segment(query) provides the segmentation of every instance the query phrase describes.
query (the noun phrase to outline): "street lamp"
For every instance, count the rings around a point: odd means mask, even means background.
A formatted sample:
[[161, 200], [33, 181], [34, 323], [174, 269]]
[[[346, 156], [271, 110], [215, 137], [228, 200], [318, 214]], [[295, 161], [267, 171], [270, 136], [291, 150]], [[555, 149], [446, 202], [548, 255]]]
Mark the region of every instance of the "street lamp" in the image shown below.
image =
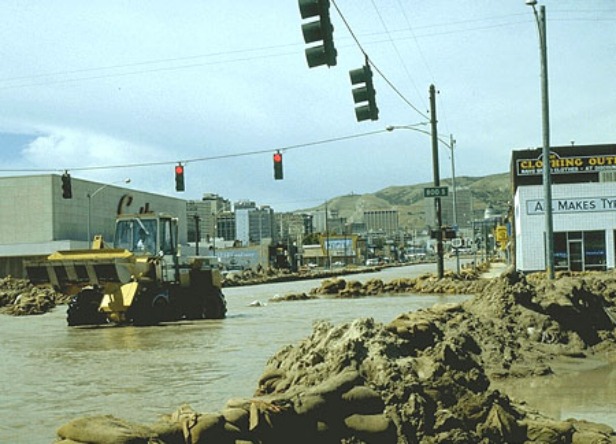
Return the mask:
[[[455, 140], [451, 134], [448, 142], [439, 136], [437, 136], [437, 140], [451, 151], [451, 160], [452, 182], [452, 198], [453, 208], [452, 221], [454, 226], [457, 225], [457, 201], [455, 167], [455, 159], [454, 152]], [[415, 131], [432, 136], [431, 132], [416, 127], [426, 125], [430, 122], [422, 122], [417, 124], [396, 126], [392, 125], [386, 127], [386, 130], [391, 132], [397, 129], [406, 129]], [[459, 258], [457, 255], [457, 270], [459, 274]], [[441, 230], [442, 226], [437, 228]]]
[[538, 29], [538, 33], [540, 46], [541, 72], [542, 112], [542, 122], [543, 144], [542, 156], [543, 162], [543, 178], [545, 222], [546, 274], [549, 280], [554, 280], [554, 254], [553, 221], [551, 179], [550, 150], [549, 109], [548, 84], [547, 53], [547, 44], [545, 6], [541, 5], [538, 13], [536, 8], [537, 0], [526, 0], [526, 4], [532, 7]]
[[112, 185], [120, 183], [125, 183], [127, 184], [131, 182], [131, 178], [126, 178], [126, 179], [103, 185], [91, 193], [87, 193], [88, 203], [88, 211], [87, 228], [87, 232], [88, 236], [87, 241], [91, 243], [91, 202], [93, 197], [100, 192], [106, 188]]

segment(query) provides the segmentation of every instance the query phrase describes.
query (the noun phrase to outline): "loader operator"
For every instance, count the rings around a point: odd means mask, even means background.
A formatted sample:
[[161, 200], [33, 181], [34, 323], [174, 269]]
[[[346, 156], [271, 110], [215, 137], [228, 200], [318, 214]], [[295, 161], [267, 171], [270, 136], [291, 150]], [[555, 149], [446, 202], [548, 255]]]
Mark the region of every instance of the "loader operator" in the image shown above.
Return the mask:
[[147, 233], [142, 227], [139, 231], [139, 237], [136, 246], [136, 250], [141, 251], [145, 251], [154, 252], [155, 245], [151, 233]]

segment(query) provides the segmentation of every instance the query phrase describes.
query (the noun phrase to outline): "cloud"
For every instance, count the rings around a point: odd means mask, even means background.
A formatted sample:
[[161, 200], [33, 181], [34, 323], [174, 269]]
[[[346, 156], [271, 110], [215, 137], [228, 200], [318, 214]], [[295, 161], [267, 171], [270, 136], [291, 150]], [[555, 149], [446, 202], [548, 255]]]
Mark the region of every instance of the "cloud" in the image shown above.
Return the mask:
[[44, 135], [39, 136], [25, 147], [22, 152], [26, 161], [39, 168], [62, 169], [78, 168], [109, 165], [120, 165], [138, 162], [147, 154], [147, 158], [151, 158], [152, 147], [145, 146], [127, 142], [111, 136], [73, 129], [61, 128], [53, 128]]

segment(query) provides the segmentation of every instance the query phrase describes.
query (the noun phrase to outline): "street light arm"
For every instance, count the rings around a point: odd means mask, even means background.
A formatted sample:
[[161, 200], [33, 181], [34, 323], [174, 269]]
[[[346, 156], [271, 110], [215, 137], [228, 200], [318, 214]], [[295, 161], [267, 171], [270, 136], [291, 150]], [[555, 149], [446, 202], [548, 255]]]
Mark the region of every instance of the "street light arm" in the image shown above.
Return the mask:
[[90, 198], [94, 197], [97, 194], [106, 188], [113, 185], [121, 183], [127, 183], [127, 184], [131, 182], [131, 178], [127, 178], [120, 181], [117, 181], [112, 183], [106, 184], [100, 187], [93, 192], [86, 195]]
[[106, 188], [114, 184], [122, 183], [123, 182], [127, 184], [131, 182], [131, 178], [126, 178], [126, 179], [103, 185], [97, 189], [92, 193], [87, 193], [86, 196], [88, 199], [88, 206], [87, 229], [87, 241], [90, 242], [91, 238], [91, 220], [92, 202], [92, 198], [97, 194]]
[[[420, 123], [415, 125], [403, 125], [397, 126], [391, 125], [386, 127], [387, 131], [391, 132], [397, 129], [406, 129], [422, 133], [431, 136], [431, 132], [426, 130], [414, 127], [417, 125], [427, 125], [427, 123]], [[437, 140], [444, 145], [449, 149], [453, 151], [453, 146], [441, 137], [437, 135]]]

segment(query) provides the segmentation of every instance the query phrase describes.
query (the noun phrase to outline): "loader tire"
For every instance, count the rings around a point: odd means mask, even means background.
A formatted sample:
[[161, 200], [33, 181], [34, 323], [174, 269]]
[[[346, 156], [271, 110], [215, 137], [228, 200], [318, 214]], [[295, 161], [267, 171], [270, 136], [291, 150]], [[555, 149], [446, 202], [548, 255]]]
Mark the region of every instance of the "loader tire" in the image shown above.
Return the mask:
[[134, 326], [149, 326], [158, 324], [158, 320], [152, 305], [153, 300], [152, 295], [146, 294], [139, 295], [133, 303], [131, 307], [131, 315]]
[[215, 295], [209, 296], [206, 300], [204, 310], [204, 319], [224, 319], [226, 315], [227, 310], [226, 305], [226, 300], [221, 290], [219, 290]]
[[98, 325], [107, 323], [106, 315], [98, 310], [103, 296], [99, 291], [92, 289], [88, 289], [82, 291], [74, 296], [68, 304], [67, 313], [67, 322], [69, 326], [92, 325]]

